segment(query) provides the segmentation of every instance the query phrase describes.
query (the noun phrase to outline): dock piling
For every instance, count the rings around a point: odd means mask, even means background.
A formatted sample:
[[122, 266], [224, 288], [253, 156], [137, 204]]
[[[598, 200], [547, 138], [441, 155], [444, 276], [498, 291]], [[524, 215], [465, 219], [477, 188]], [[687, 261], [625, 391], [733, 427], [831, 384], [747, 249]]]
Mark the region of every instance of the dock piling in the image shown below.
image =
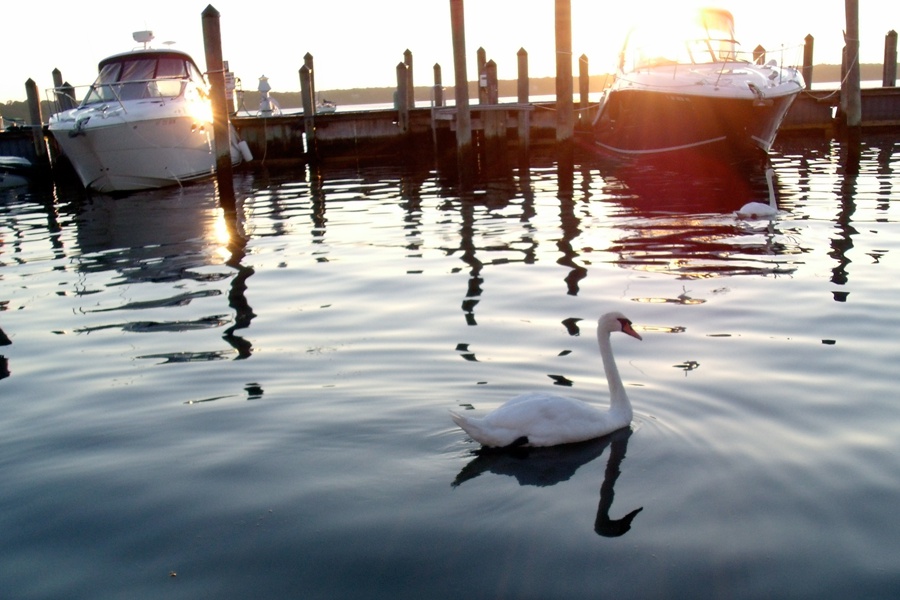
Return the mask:
[[408, 100], [410, 93], [408, 87], [409, 81], [408, 66], [403, 62], [399, 62], [396, 67], [397, 89], [397, 102], [398, 118], [397, 123], [402, 133], [407, 133], [409, 129], [409, 114], [410, 108]]
[[[529, 103], [530, 94], [528, 60], [528, 53], [524, 48], [520, 48], [517, 54], [517, 100], [520, 105], [524, 106]], [[518, 122], [518, 141], [521, 155], [528, 156], [530, 141], [530, 112], [527, 110], [521, 110]]]
[[761, 45], [759, 45], [753, 49], [753, 62], [758, 65], [764, 65], [766, 58], [766, 49]]
[[312, 74], [305, 63], [299, 70], [299, 74], [301, 86], [301, 96], [304, 119], [304, 135], [306, 143], [306, 153], [307, 159], [311, 162], [315, 162], [317, 155], [314, 114], [315, 116], [315, 103], [312, 93]]
[[476, 52], [476, 63], [479, 76], [478, 85], [478, 98], [479, 104], [487, 104], [487, 94], [486, 65], [486, 50], [480, 46]]
[[805, 88], [809, 91], [811, 88], [813, 73], [814, 37], [810, 34], [808, 34], [805, 39], [803, 59], [802, 75], [805, 82]]
[[454, 59], [457, 151], [461, 184], [465, 187], [473, 180], [474, 172], [474, 156], [472, 142], [472, 129], [466, 63], [464, 5], [463, 0], [450, 0], [452, 40]]
[[52, 76], [54, 88], [54, 96], [52, 100], [56, 102], [59, 111], [65, 111], [75, 107], [74, 91], [71, 86], [64, 82], [60, 70], [56, 67], [52, 72]]
[[572, 61], [571, 0], [555, 0], [556, 79], [557, 103], [557, 142], [566, 144], [572, 141], [574, 133], [574, 115]]
[[404, 60], [403, 62], [406, 68], [406, 104], [409, 109], [415, 108], [415, 91], [413, 77], [413, 54], [408, 48], [404, 52]]
[[29, 125], [32, 130], [34, 149], [36, 158], [42, 163], [46, 162], [48, 158], [48, 154], [46, 145], [43, 134], [43, 122], [40, 104], [40, 97], [38, 92], [37, 85], [34, 80], [29, 78], [25, 84], [27, 101], [29, 112]]
[[441, 67], [439, 63], [435, 63], [433, 67], [433, 75], [434, 79], [433, 94], [432, 98], [434, 107], [442, 107], [444, 103], [442, 77]]
[[859, 51], [859, 7], [858, 0], [845, 0], [846, 25], [845, 42], [845, 60], [847, 67], [847, 75], [842, 84], [844, 103], [844, 111], [846, 119], [845, 125], [849, 128], [859, 128], [861, 124], [861, 105]]
[[[506, 112], [502, 110], [489, 110], [481, 113], [484, 124], [485, 155], [484, 159], [489, 173], [493, 175], [505, 172], [507, 163], [506, 159], [507, 147], [506, 133], [507, 127], [507, 119]], [[494, 106], [499, 105], [499, 88], [496, 63], [492, 59], [485, 64], [487, 104]]]
[[315, 108], [316, 100], [315, 69], [314, 66], [314, 56], [308, 52], [304, 56], [304, 65], [307, 69], [308, 73], [309, 87], [309, 95], [312, 99], [312, 104]]
[[886, 34], [885, 41], [885, 47], [883, 69], [883, 87], [895, 87], [897, 76], [897, 49], [898, 35], [895, 30], [891, 30]]
[[231, 156], [230, 131], [226, 101], [224, 64], [221, 43], [220, 14], [211, 4], [202, 12], [202, 26], [207, 69], [210, 86], [210, 95], [213, 119], [214, 144], [216, 159], [216, 175], [220, 204], [227, 210], [235, 210], [233, 175]]

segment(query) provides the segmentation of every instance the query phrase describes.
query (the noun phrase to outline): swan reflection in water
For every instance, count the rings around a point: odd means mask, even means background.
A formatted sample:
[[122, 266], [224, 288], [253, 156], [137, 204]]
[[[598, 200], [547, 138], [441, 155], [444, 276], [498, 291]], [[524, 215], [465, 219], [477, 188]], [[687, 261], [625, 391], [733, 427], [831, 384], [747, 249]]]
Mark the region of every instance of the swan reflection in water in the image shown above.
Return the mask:
[[610, 450], [603, 482], [600, 488], [600, 495], [594, 527], [596, 534], [606, 537], [618, 537], [629, 531], [633, 520], [644, 507], [633, 510], [620, 519], [611, 519], [609, 514], [614, 498], [614, 485], [621, 472], [620, 468], [627, 449], [628, 440], [632, 433], [631, 427], [625, 427], [603, 437], [579, 443], [537, 448], [525, 447], [496, 449], [483, 447], [472, 452], [475, 458], [465, 465], [451, 485], [456, 487], [484, 473], [512, 476], [523, 486], [527, 485], [545, 487], [569, 480], [580, 467], [598, 458], [609, 445]]

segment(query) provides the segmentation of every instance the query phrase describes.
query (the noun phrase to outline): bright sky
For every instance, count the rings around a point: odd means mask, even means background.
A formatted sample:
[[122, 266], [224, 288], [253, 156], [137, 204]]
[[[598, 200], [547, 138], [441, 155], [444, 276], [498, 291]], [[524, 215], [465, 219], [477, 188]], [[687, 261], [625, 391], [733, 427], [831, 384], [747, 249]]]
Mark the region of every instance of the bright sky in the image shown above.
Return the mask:
[[[214, 0], [211, 4], [220, 12], [224, 57], [246, 89], [256, 89], [259, 76], [268, 75], [273, 92], [299, 91], [298, 71], [307, 52], [313, 55], [317, 90], [395, 86], [395, 69], [407, 48], [413, 53], [415, 85], [432, 85], [434, 63], [441, 64], [444, 86], [454, 85], [449, 0], [335, 0], [285, 3]], [[44, 90], [52, 86], [52, 69], [59, 68], [65, 80], [75, 86], [88, 84], [95, 78], [97, 63], [106, 56], [133, 48], [132, 31], [153, 29], [157, 47], [167, 40], [191, 54], [205, 71], [201, 14], [211, 2], [204, 0], [166, 0], [115, 2], [114, 10], [68, 0], [44, 0], [34, 9], [4, 10], [4, 28], [0, 43], [3, 62], [0, 103], [25, 99], [25, 80], [34, 79], [43, 97]], [[488, 59], [496, 62], [500, 79], [515, 79], [517, 72], [517, 51], [524, 47], [528, 52], [531, 77], [555, 75], [554, 0], [464, 0], [469, 80], [476, 80], [475, 60], [477, 48], [484, 47]], [[711, 0], [705, 4], [731, 9], [736, 21], [737, 37], [747, 51], [762, 43], [767, 49], [800, 46], [808, 33], [815, 37], [815, 62], [840, 64], [845, 24], [844, 0], [747, 0]], [[573, 28], [573, 72], [578, 75], [577, 56], [588, 55], [591, 73], [609, 72], [633, 15], [655, 14], [674, 0], [571, 0]], [[900, 1], [860, 0], [861, 62], [882, 63], [886, 32], [900, 29]]]

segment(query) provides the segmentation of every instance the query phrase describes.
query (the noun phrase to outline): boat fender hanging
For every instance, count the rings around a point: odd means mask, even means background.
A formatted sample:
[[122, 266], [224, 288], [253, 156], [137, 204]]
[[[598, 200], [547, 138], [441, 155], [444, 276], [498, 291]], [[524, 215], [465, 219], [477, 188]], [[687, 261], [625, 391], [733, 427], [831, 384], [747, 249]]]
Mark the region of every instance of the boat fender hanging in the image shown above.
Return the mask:
[[238, 148], [244, 161], [249, 162], [253, 160], [253, 156], [249, 146], [246, 141], [242, 140], [238, 143]]

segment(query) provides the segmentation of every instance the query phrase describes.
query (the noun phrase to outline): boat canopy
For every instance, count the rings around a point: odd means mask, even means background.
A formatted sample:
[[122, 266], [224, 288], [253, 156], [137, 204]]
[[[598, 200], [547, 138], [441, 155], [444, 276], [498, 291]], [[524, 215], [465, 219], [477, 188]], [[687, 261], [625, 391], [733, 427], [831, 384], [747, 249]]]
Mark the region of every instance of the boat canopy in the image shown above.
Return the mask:
[[81, 105], [119, 100], [130, 100], [152, 98], [176, 97], [183, 93], [186, 83], [192, 81], [201, 86], [206, 85], [202, 74], [189, 55], [174, 51], [142, 51], [117, 55], [104, 59], [99, 65], [99, 74]]
[[701, 9], [689, 19], [654, 19], [654, 23], [646, 23], [633, 28], [627, 37], [620, 59], [620, 68], [624, 70], [634, 70], [665, 65], [688, 64], [705, 64], [737, 60], [738, 43], [735, 38], [733, 16], [729, 11], [721, 9]]

